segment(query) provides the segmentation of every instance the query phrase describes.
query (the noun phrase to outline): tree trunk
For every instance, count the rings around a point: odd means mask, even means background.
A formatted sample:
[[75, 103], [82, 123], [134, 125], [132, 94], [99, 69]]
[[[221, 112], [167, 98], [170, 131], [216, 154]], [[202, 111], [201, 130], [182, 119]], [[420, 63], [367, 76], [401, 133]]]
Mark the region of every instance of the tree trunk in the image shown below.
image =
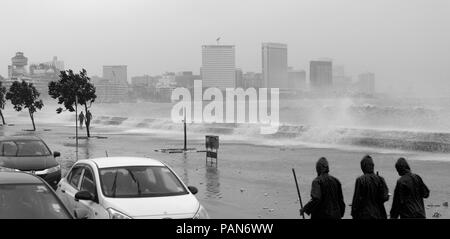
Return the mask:
[[7, 125], [6, 124], [2, 111], [0, 109], [0, 115], [2, 119], [3, 125]]
[[36, 130], [34, 119], [33, 113], [30, 111], [29, 110], [30, 117], [32, 121], [33, 129], [33, 131], [37, 131]]
[[[85, 117], [86, 121], [85, 127], [86, 126], [87, 137], [90, 138], [90, 121], [92, 120], [91, 118], [89, 119], [86, 117]], [[83, 105], [85, 106], [85, 111], [87, 117], [88, 110], [87, 105], [87, 104]]]

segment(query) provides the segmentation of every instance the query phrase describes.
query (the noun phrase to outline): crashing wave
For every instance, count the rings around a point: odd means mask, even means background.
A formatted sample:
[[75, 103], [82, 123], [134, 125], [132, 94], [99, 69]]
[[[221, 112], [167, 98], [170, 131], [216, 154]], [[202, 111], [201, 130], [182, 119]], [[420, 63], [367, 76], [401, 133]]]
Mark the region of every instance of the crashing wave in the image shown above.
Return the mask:
[[[287, 142], [291, 145], [296, 144], [301, 145], [305, 143], [336, 145], [345, 145], [404, 150], [434, 152], [438, 152], [445, 153], [450, 152], [450, 133], [443, 133], [419, 131], [395, 130], [389, 130], [360, 128], [311, 126], [291, 124], [285, 124], [281, 125], [275, 134], [267, 135], [262, 135], [259, 130], [261, 125], [257, 124], [219, 124], [215, 123], [207, 124], [190, 123], [187, 128], [189, 133], [197, 135], [212, 134], [216, 134], [226, 136], [235, 136], [230, 138], [238, 139], [241, 138], [255, 142], [261, 142], [262, 139], [283, 141]], [[179, 123], [175, 123], [168, 119], [155, 119], [151, 118], [143, 119], [136, 119], [125, 117], [100, 116], [93, 121], [96, 127], [107, 126], [119, 127], [122, 133], [132, 132], [137, 133], [157, 132], [159, 134], [174, 134], [179, 134], [183, 132], [183, 125]]]

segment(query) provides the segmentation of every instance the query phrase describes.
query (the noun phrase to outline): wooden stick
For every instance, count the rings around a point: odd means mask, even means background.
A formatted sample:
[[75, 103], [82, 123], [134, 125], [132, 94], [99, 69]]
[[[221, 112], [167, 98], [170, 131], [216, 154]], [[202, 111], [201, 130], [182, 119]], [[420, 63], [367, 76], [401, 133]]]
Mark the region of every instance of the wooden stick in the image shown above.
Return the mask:
[[[296, 175], [295, 170], [293, 167], [292, 170], [294, 177], [296, 185], [298, 196], [301, 208], [302, 210], [303, 208], [303, 206], [300, 192], [297, 179]], [[302, 216], [304, 220], [305, 218], [305, 217], [303, 213]]]

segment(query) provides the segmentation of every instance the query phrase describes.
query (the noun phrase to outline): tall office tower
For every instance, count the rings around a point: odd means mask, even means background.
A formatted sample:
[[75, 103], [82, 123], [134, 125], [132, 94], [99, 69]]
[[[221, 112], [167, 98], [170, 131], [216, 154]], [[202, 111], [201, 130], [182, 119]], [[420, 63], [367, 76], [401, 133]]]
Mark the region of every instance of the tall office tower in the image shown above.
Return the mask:
[[16, 78], [15, 79], [22, 77], [20, 76], [27, 76], [28, 74], [26, 67], [28, 64], [28, 58], [24, 56], [24, 53], [22, 52], [17, 52], [15, 56], [11, 58], [11, 61], [12, 63], [8, 68], [9, 73], [8, 74], [10, 79]]
[[202, 84], [203, 87], [216, 87], [222, 90], [226, 88], [236, 88], [236, 83], [235, 76], [236, 78], [235, 57], [235, 46], [231, 45], [202, 45], [202, 65], [200, 71], [201, 72]]
[[310, 64], [310, 85], [313, 91], [314, 90], [319, 91], [325, 90], [329, 90], [331, 89], [333, 84], [332, 77], [332, 61], [328, 60], [322, 60], [318, 61], [311, 61]]
[[288, 75], [287, 49], [287, 45], [279, 43], [262, 43], [262, 65], [263, 83], [263, 87], [268, 88], [289, 88]]

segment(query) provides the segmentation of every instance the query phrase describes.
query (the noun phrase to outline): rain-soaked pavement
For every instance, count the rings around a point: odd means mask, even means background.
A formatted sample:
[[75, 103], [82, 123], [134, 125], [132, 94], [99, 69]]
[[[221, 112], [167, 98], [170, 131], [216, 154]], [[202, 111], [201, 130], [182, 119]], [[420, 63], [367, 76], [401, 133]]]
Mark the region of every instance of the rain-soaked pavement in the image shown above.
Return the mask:
[[[218, 165], [205, 162], [205, 152], [171, 153], [162, 153], [156, 151], [165, 148], [182, 148], [182, 141], [170, 139], [150, 134], [112, 134], [106, 129], [94, 129], [92, 134], [97, 137], [79, 139], [79, 159], [96, 157], [115, 156], [138, 156], [158, 159], [171, 166], [187, 185], [196, 186], [199, 190], [197, 197], [207, 210], [212, 218], [299, 218], [297, 194], [291, 170], [295, 167], [304, 204], [309, 198], [310, 183], [315, 176], [315, 161], [322, 155], [329, 159], [332, 174], [341, 180], [346, 204], [350, 204], [355, 180], [361, 173], [359, 162], [364, 154], [371, 153], [375, 160], [376, 168], [385, 179], [392, 194], [398, 176], [393, 166], [398, 154], [361, 151], [346, 151], [334, 149], [297, 147], [293, 148], [251, 145], [244, 142], [220, 142]], [[447, 180], [450, 169], [450, 163], [439, 161], [428, 161], [412, 160], [410, 163], [414, 171], [420, 174], [431, 191], [431, 197], [425, 201], [428, 217], [450, 218], [449, 210], [443, 204], [450, 199], [450, 185]], [[0, 135], [23, 134], [32, 134], [42, 137], [53, 151], [60, 151], [62, 156], [59, 160], [65, 173], [76, 160], [75, 141], [73, 137], [73, 127], [42, 125], [36, 132], [22, 131], [23, 126], [8, 126], [0, 130]], [[188, 146], [201, 150], [205, 148], [203, 140], [190, 140]], [[349, 218], [350, 207], [347, 206], [345, 218]], [[392, 199], [385, 204], [389, 211]], [[408, 155], [402, 154], [407, 157], [418, 157], [413, 154]]]

